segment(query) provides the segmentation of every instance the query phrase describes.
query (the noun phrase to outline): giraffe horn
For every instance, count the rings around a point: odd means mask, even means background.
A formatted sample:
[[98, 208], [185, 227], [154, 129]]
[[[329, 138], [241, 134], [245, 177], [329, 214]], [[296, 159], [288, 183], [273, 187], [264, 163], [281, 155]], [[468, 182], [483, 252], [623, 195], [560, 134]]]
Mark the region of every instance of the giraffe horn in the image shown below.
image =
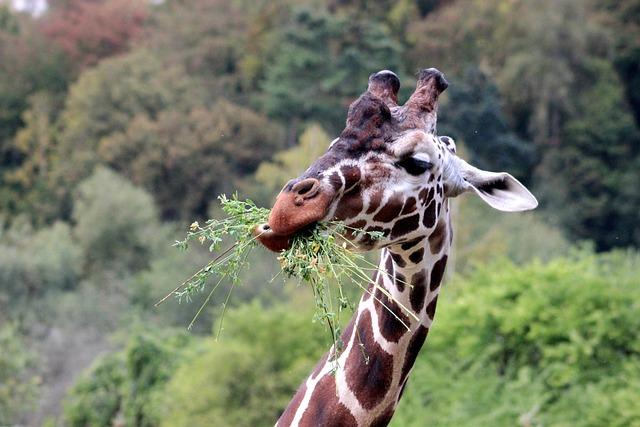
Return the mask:
[[400, 86], [400, 80], [396, 74], [389, 70], [382, 70], [378, 72], [370, 75], [368, 83], [368, 91], [372, 94], [380, 98], [390, 108], [397, 106], [398, 97], [397, 97]]
[[418, 74], [418, 78], [416, 88], [414, 92], [404, 106], [410, 107], [419, 108], [425, 111], [433, 111], [436, 106], [439, 95], [448, 87], [449, 83], [441, 72], [434, 68], [422, 69]]

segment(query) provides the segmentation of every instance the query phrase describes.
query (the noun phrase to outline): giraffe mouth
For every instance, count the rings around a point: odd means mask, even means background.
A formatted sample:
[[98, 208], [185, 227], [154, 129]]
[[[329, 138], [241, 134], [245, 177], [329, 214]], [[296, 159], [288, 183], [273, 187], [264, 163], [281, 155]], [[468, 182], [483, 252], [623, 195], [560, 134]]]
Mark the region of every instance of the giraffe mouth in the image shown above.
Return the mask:
[[267, 223], [256, 226], [253, 232], [254, 235], [260, 243], [271, 251], [278, 252], [288, 249], [290, 247], [293, 234], [287, 235], [279, 234], [275, 233]]
[[314, 227], [316, 223], [324, 219], [336, 192], [331, 188], [321, 187], [319, 181], [317, 184], [303, 180], [290, 188], [286, 187], [278, 196], [272, 208], [267, 224], [262, 224], [255, 228], [254, 235], [264, 246], [273, 251], [278, 252], [289, 248], [291, 244], [291, 238], [297, 234]]

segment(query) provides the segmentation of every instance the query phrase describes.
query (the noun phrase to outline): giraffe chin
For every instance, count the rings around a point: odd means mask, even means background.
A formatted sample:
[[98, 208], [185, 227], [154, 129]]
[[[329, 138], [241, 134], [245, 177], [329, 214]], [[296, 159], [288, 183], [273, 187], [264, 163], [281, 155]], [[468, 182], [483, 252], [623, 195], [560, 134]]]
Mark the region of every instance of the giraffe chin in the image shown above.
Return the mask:
[[261, 224], [254, 229], [253, 234], [263, 246], [274, 252], [280, 252], [289, 248], [291, 243], [291, 235], [280, 235], [275, 233], [268, 224]]

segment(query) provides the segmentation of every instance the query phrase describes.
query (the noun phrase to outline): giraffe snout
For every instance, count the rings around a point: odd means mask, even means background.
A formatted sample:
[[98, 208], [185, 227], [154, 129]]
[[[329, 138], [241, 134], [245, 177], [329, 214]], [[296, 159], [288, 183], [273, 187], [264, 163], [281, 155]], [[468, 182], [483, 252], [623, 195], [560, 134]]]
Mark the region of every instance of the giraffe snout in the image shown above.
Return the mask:
[[276, 236], [289, 237], [299, 231], [323, 219], [326, 215], [336, 191], [330, 186], [324, 185], [318, 180], [314, 178], [306, 178], [297, 182], [293, 181], [286, 185], [278, 196], [273, 206], [268, 220], [269, 234], [272, 238]]

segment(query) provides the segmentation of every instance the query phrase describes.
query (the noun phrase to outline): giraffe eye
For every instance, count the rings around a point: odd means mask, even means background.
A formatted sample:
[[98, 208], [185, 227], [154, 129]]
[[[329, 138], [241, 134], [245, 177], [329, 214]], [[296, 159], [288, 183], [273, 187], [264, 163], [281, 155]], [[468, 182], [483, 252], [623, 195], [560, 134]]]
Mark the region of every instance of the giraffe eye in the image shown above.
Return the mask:
[[433, 164], [427, 160], [419, 159], [415, 157], [408, 157], [395, 163], [396, 166], [404, 169], [410, 174], [415, 176], [420, 175], [424, 173], [433, 167]]

